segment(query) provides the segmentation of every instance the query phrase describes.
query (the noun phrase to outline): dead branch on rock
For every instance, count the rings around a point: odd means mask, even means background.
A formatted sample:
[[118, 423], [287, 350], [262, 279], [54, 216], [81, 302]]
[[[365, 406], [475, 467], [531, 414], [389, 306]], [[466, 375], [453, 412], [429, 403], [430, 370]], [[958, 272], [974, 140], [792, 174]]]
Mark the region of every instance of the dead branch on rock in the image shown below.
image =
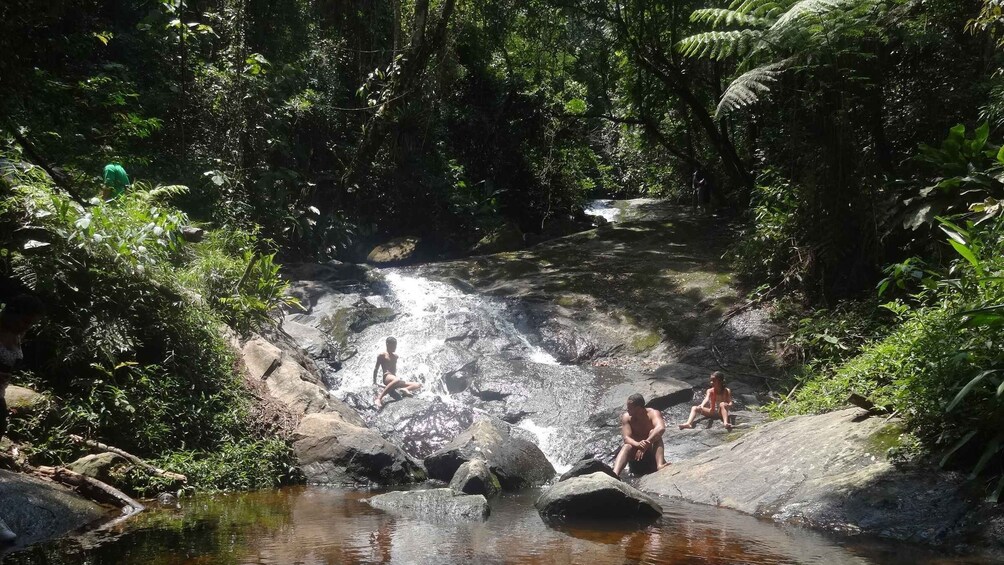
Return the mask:
[[31, 475], [56, 482], [72, 488], [86, 498], [95, 502], [120, 508], [127, 516], [144, 510], [144, 506], [121, 491], [103, 482], [69, 470], [61, 467], [40, 466], [27, 469], [26, 472]]
[[70, 439], [76, 443], [82, 444], [96, 450], [113, 453], [124, 458], [133, 464], [145, 470], [148, 474], [169, 479], [183, 484], [187, 484], [187, 477], [184, 475], [168, 471], [155, 467], [138, 457], [118, 448], [92, 440], [86, 439], [80, 436], [70, 434]]

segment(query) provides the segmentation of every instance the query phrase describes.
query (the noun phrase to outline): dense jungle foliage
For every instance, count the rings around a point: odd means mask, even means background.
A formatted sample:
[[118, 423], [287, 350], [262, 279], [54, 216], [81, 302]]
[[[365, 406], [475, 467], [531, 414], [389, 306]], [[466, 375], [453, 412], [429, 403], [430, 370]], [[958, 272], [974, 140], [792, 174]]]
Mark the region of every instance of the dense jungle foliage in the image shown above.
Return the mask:
[[[35, 343], [48, 362], [31, 367], [34, 381], [56, 392], [71, 408], [59, 429], [84, 429], [149, 454], [210, 450], [222, 444], [240, 452], [269, 433], [241, 431], [248, 395], [241, 391], [215, 329], [222, 322], [243, 333], [263, 326], [282, 289], [271, 257], [357, 259], [371, 244], [396, 235], [421, 235], [429, 256], [456, 256], [491, 234], [515, 225], [529, 242], [580, 227], [584, 200], [595, 196], [656, 195], [694, 202], [699, 184], [717, 215], [708, 230], [737, 228], [731, 257], [755, 300], [779, 302], [778, 315], [796, 326], [783, 348], [799, 368], [774, 409], [780, 414], [835, 409], [854, 392], [909, 419], [918, 446], [985, 481], [992, 499], [1001, 493], [1004, 464], [1004, 361], [1000, 354], [1004, 301], [1001, 204], [1004, 174], [1004, 69], [1001, 48], [1004, 8], [999, 0], [283, 0], [55, 0], [8, 0], [0, 8], [0, 137], [5, 157], [2, 273], [4, 295], [28, 289], [45, 297], [53, 312]], [[118, 160], [140, 184], [119, 202], [98, 202], [102, 166]], [[170, 400], [141, 408], [150, 425], [137, 436], [117, 437], [116, 428], [137, 420], [129, 407], [153, 397]], [[171, 234], [191, 221], [212, 228], [208, 241], [190, 246]], [[174, 341], [191, 354], [168, 354]]]

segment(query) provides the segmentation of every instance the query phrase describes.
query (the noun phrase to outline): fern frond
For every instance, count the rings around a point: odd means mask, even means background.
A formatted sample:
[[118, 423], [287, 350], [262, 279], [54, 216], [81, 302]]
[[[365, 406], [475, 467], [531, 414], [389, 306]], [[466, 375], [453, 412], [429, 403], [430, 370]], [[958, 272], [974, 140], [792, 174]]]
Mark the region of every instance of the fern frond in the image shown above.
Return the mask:
[[796, 0], [735, 0], [730, 4], [729, 9], [745, 14], [751, 15], [762, 18], [773, 19], [788, 9]]
[[750, 106], [760, 101], [762, 95], [770, 91], [769, 85], [777, 81], [777, 77], [782, 71], [788, 61], [782, 61], [753, 69], [744, 73], [732, 81], [723, 95], [716, 110], [716, 117], [721, 117], [734, 110]]
[[699, 33], [681, 40], [676, 47], [684, 56], [693, 57], [705, 57], [720, 60], [733, 55], [743, 55], [750, 52], [762, 37], [763, 32], [755, 29], [742, 29], [744, 30], [715, 31]]
[[766, 27], [769, 22], [762, 18], [735, 10], [715, 8], [695, 10], [691, 15], [691, 21], [697, 23], [705, 23], [714, 28], [722, 26], [737, 25], [755, 27]]
[[771, 32], [778, 32], [799, 21], [807, 17], [812, 16], [820, 18], [838, 9], [851, 6], [862, 2], [862, 0], [800, 0], [794, 4], [782, 15], [777, 19], [771, 27]]
[[176, 196], [189, 193], [189, 187], [182, 185], [160, 185], [146, 192], [144, 196], [147, 200], [153, 201], [158, 200], [168, 200], [173, 197]]
[[32, 265], [15, 254], [14, 259], [11, 269], [14, 278], [26, 288], [32, 291], [37, 291], [39, 282], [38, 273]]

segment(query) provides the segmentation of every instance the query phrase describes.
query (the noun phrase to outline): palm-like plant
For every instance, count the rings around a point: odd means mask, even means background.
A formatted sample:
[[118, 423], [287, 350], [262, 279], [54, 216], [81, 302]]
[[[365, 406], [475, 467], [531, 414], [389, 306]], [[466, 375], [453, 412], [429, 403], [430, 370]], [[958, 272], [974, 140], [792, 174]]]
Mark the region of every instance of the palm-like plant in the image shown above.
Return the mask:
[[861, 23], [867, 20], [861, 17], [880, 4], [880, 0], [732, 0], [727, 8], [707, 8], [694, 11], [690, 21], [710, 26], [712, 30], [688, 36], [677, 44], [677, 49], [686, 56], [721, 60], [733, 57], [740, 59], [738, 70], [742, 71], [727, 87], [718, 105], [717, 114], [721, 116], [738, 109], [756, 104], [785, 69], [816, 58], [822, 49], [832, 48], [831, 35], [845, 23]]

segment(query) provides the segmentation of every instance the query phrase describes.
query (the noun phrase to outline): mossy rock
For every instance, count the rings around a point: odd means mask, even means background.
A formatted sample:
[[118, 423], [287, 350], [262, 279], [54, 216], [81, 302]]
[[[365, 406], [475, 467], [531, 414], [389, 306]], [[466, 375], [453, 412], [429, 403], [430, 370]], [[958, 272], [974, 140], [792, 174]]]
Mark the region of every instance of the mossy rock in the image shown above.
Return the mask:
[[49, 399], [45, 394], [39, 393], [29, 388], [12, 385], [8, 385], [4, 396], [8, 409], [18, 413], [30, 413], [45, 407]]

